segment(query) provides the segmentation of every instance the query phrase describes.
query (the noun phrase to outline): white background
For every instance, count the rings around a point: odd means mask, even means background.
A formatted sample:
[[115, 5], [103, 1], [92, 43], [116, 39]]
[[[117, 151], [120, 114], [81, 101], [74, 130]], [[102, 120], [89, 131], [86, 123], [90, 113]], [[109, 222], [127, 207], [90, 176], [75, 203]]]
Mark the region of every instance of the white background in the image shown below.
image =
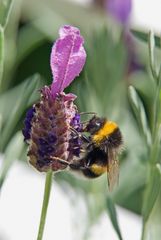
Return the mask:
[[[27, 168], [22, 164], [15, 162], [14, 166], [13, 166], [3, 187], [3, 191], [0, 197], [0, 240], [36, 240], [36, 236], [38, 227], [43, 196], [44, 184], [45, 180], [43, 176], [35, 171], [31, 167]], [[84, 201], [82, 200], [80, 196], [74, 195], [78, 199], [77, 206], [73, 206], [68, 195], [64, 193], [60, 187], [53, 181], [48, 211], [46, 226], [43, 240], [84, 240], [81, 229], [86, 222], [87, 215]], [[141, 232], [141, 218], [124, 209], [117, 207], [118, 218], [124, 240], [139, 240]], [[91, 233], [88, 240], [118, 240], [117, 236], [114, 231], [108, 216], [105, 213], [98, 221], [96, 225], [91, 229]]]

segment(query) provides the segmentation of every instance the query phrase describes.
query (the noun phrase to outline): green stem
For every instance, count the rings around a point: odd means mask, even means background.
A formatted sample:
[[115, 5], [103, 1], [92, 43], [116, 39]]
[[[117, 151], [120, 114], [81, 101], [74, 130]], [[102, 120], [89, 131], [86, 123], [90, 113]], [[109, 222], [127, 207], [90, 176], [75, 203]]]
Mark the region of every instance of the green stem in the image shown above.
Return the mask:
[[145, 240], [145, 222], [143, 225], [142, 233], [141, 240]]
[[53, 171], [49, 170], [46, 175], [45, 187], [44, 191], [44, 195], [42, 208], [40, 221], [39, 225], [39, 229], [38, 233], [37, 240], [42, 240], [43, 236], [44, 229], [45, 225], [46, 219], [47, 210], [49, 201], [51, 188], [52, 182], [52, 172]]

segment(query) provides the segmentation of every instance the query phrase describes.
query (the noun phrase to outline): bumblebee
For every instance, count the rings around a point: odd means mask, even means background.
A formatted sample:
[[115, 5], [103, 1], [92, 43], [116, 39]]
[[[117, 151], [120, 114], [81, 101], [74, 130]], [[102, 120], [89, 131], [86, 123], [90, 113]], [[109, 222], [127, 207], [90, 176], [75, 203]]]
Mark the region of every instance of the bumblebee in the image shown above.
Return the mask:
[[83, 132], [87, 132], [90, 136], [80, 135], [83, 140], [85, 144], [85, 154], [81, 159], [76, 159], [69, 163], [67, 163], [69, 167], [73, 170], [82, 172], [84, 176], [91, 178], [95, 178], [100, 176], [104, 173], [108, 173], [107, 174], [108, 183], [110, 192], [118, 182], [119, 174], [119, 165], [117, 157], [118, 153], [120, 152], [123, 141], [121, 132], [117, 124], [104, 118], [99, 118], [101, 117], [93, 116], [84, 127]]

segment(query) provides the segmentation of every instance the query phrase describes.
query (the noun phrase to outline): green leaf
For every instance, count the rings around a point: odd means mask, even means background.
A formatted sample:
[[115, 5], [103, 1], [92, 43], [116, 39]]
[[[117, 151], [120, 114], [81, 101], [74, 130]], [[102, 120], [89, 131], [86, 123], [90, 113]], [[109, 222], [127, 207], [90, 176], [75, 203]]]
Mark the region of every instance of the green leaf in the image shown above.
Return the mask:
[[[58, 29], [61, 25], [68, 24], [73, 24], [78, 27], [82, 28], [84, 30], [89, 34], [91, 31], [91, 26], [94, 26], [94, 28], [100, 28], [101, 25], [102, 27], [102, 22], [106, 21], [108, 19], [107, 18], [106, 14], [99, 14], [99, 13], [95, 8], [88, 6], [90, 7], [85, 7], [73, 2], [69, 1], [68, 2], [64, 0], [53, 0], [55, 1], [48, 0], [44, 1], [46, 2], [39, 0], [34, 0], [31, 5], [30, 2], [26, 1], [23, 2], [22, 9], [26, 19], [35, 19], [37, 19], [36, 20], [35, 25], [36, 26], [43, 32], [50, 35], [51, 37], [51, 32], [55, 31], [55, 29], [58, 33]], [[43, 12], [43, 14], [39, 14], [39, 18], [35, 18], [37, 17], [37, 12], [39, 12], [39, 13]], [[54, 29], [51, 29], [51, 21], [52, 23], [52, 28]], [[34, 12], [33, 9], [37, 9]]]
[[161, 164], [157, 163], [156, 166], [160, 174], [161, 177]]
[[[87, 42], [88, 58], [91, 60], [87, 62], [85, 69], [86, 71], [86, 75], [89, 80], [90, 92], [93, 91], [94, 95], [91, 99], [95, 99], [99, 103], [95, 106], [99, 106], [93, 110], [103, 115], [109, 114], [107, 116], [116, 120], [117, 117], [123, 113], [123, 106], [125, 99], [125, 84], [124, 77], [126, 62], [126, 49], [125, 49], [122, 41], [118, 38], [114, 39], [106, 27], [98, 31], [95, 31], [89, 42]], [[116, 93], [118, 90], [120, 94], [116, 95]], [[110, 106], [112, 102], [115, 107]]]
[[7, 175], [8, 171], [12, 165], [13, 161], [17, 159], [19, 159], [19, 157], [22, 151], [24, 146], [23, 137], [21, 132], [16, 133], [9, 143], [3, 156], [4, 156], [2, 166], [0, 170], [0, 190], [2, 186]]
[[[17, 125], [25, 111], [27, 107], [31, 106], [32, 103], [35, 102], [38, 97], [37, 93], [40, 88], [41, 83], [39, 74], [35, 74], [35, 75], [31, 77], [24, 82], [20, 85], [9, 91], [0, 97], [0, 112], [2, 116], [3, 123], [2, 124], [2, 128], [3, 130], [1, 135], [1, 139], [2, 139], [0, 148], [2, 152], [6, 148], [7, 144], [11, 138], [14, 132]], [[6, 108], [7, 105], [7, 110]]]
[[[1, 137], [2, 127], [2, 115], [0, 113], [0, 135]], [[0, 146], [1, 144], [2, 138], [0, 141]]]
[[9, 14], [11, 9], [12, 3], [14, 1], [10, 0], [0, 0], [0, 24], [4, 29], [8, 21]]
[[151, 173], [147, 185], [144, 197], [142, 213], [143, 214], [143, 218], [144, 222], [148, 222], [147, 221], [150, 215], [157, 198], [161, 188], [161, 178], [160, 169], [158, 169], [158, 165], [157, 165], [151, 169]]
[[115, 206], [111, 198], [108, 196], [107, 199], [107, 207], [110, 218], [113, 226], [117, 234], [119, 239], [122, 240], [123, 240], [122, 235], [121, 237], [121, 232], [119, 226], [117, 218], [117, 214], [116, 211]]
[[139, 126], [140, 130], [141, 131], [148, 146], [150, 146], [151, 142], [151, 134], [149, 128], [147, 119], [145, 111], [144, 106], [138, 94], [133, 86], [130, 86], [129, 89], [129, 96], [130, 102], [136, 118]]
[[158, 75], [156, 70], [155, 61], [154, 53], [155, 47], [155, 40], [153, 32], [149, 32], [149, 39], [148, 43], [149, 47], [149, 52], [150, 66], [152, 74], [154, 79], [157, 80]]
[[159, 188], [159, 193], [152, 210], [148, 220], [145, 225], [144, 228], [143, 234], [142, 236], [142, 240], [160, 240], [161, 236], [161, 204], [161, 192]]
[[3, 74], [3, 70], [4, 60], [4, 32], [2, 27], [0, 25], [0, 85], [1, 87], [1, 82]]
[[[140, 214], [141, 212], [142, 196], [142, 192], [144, 188], [146, 180], [146, 169], [145, 165], [140, 162], [141, 155], [140, 157], [139, 153], [138, 156], [133, 157], [130, 153], [126, 162], [122, 163], [121, 167], [120, 172], [119, 186], [118, 187], [114, 193], [112, 193], [114, 201], [118, 204], [135, 212]], [[133, 148], [134, 151], [137, 151], [137, 149]], [[140, 191], [140, 195], [136, 195], [139, 193]]]
[[[44, 41], [46, 37], [45, 35], [38, 30], [33, 26], [31, 24], [27, 24], [27, 26], [24, 26], [20, 31], [18, 37], [17, 47], [17, 51], [16, 64], [18, 64], [29, 54], [36, 48], [40, 46]], [[27, 42], [26, 40], [27, 38]]]
[[[136, 30], [131, 30], [132, 34], [137, 38], [140, 40], [144, 41], [144, 42], [148, 43], [149, 39], [149, 33]], [[155, 35], [154, 37], [156, 46], [160, 48], [161, 48], [161, 41], [159, 36]]]

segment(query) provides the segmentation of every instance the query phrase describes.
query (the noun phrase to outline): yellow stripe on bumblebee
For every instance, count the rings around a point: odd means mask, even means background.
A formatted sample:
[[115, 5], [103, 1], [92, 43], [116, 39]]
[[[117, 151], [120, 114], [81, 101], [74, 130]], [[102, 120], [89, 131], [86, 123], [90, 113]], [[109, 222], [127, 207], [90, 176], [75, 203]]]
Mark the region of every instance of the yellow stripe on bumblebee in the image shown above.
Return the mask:
[[95, 175], [99, 176], [106, 172], [107, 172], [107, 166], [103, 166], [96, 164], [92, 164], [90, 168], [90, 169]]
[[117, 124], [111, 121], [106, 121], [105, 123], [99, 131], [94, 134], [92, 139], [93, 139], [94, 142], [99, 145], [103, 140], [104, 140], [118, 128]]

